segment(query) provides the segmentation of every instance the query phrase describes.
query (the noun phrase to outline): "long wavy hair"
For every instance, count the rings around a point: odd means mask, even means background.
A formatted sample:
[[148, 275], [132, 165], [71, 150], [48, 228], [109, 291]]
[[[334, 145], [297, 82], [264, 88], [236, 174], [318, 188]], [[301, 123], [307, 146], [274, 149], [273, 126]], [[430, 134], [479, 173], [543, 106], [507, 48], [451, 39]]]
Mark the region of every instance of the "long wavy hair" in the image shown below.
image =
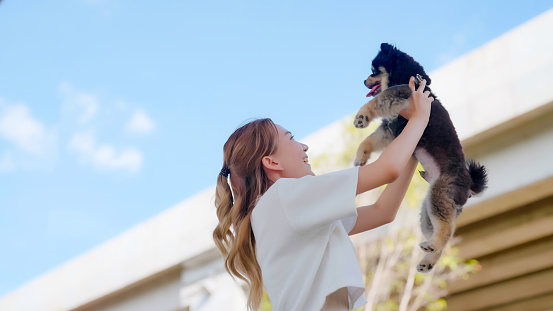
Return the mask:
[[250, 218], [258, 198], [265, 193], [272, 183], [264, 171], [262, 164], [262, 158], [274, 153], [277, 147], [278, 131], [276, 126], [270, 118], [254, 120], [236, 129], [223, 146], [224, 155], [223, 168], [229, 168], [230, 174], [228, 178], [221, 174], [217, 177], [215, 203], [217, 215], [219, 222], [213, 233], [213, 238], [225, 261], [225, 268], [230, 275], [244, 280], [250, 289], [247, 304], [248, 310], [258, 310], [262, 300], [263, 290], [262, 273], [256, 257], [255, 240], [252, 229]]

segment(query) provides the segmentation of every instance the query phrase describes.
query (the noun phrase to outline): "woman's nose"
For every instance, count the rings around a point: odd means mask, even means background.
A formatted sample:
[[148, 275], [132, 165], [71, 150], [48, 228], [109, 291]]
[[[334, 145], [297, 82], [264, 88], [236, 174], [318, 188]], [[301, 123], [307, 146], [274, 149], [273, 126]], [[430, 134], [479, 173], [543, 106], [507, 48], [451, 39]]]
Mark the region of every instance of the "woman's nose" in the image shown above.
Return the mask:
[[308, 150], [309, 148], [307, 145], [302, 143], [303, 148], [304, 152]]

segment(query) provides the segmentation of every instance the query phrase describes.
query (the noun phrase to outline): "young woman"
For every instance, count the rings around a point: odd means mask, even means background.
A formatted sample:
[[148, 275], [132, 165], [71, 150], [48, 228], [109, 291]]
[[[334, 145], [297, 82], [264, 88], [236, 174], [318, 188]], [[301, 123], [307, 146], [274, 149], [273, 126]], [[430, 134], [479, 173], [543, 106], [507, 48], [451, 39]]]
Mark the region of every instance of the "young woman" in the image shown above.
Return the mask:
[[[359, 308], [367, 302], [363, 295], [365, 289], [354, 248], [348, 236], [369, 230], [393, 221], [418, 163], [411, 155], [428, 122], [432, 99], [427, 91], [423, 93], [426, 82], [422, 81], [417, 91], [412, 77], [409, 84], [413, 92], [409, 107], [400, 113], [409, 120], [401, 134], [387, 147], [376, 161], [370, 164], [318, 176], [313, 175], [306, 152], [309, 146], [296, 141], [290, 132], [268, 119], [261, 119], [250, 122], [237, 129], [225, 143], [223, 168], [218, 176], [215, 202], [219, 223], [213, 233], [214, 240], [225, 259], [225, 267], [230, 274], [243, 280], [249, 285], [248, 310], [259, 310], [264, 286], [267, 291], [274, 311], [339, 311]], [[376, 202], [370, 206], [355, 207], [355, 196], [385, 184], [389, 184]]]

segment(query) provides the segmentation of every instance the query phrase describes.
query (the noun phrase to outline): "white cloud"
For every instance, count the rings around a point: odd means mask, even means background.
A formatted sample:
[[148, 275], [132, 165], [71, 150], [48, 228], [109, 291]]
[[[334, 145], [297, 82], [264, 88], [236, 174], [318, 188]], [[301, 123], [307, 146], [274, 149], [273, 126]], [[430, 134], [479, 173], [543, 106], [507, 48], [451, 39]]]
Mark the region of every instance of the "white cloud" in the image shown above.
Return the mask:
[[48, 127], [33, 116], [31, 110], [25, 104], [21, 103], [12, 104], [0, 98], [0, 144], [4, 142], [5, 150], [0, 156], [0, 172], [14, 171], [20, 169], [35, 170], [37, 169], [50, 171], [54, 167], [58, 154], [58, 133], [54, 128]]
[[13, 171], [19, 169], [42, 169], [51, 170], [55, 163], [57, 157], [58, 147], [58, 133], [52, 128], [48, 128], [41, 122], [33, 117], [31, 111], [25, 104], [19, 103], [15, 104], [9, 103], [0, 98], [0, 143], [7, 142], [5, 151], [0, 156], [0, 172]]
[[36, 155], [40, 155], [46, 152], [49, 143], [51, 143], [51, 133], [48, 133], [44, 125], [32, 117], [29, 108], [23, 104], [17, 104], [13, 105], [0, 105], [0, 137], [12, 143], [22, 150]]
[[139, 134], [145, 134], [154, 131], [155, 125], [151, 118], [142, 110], [136, 110], [132, 115], [125, 127], [125, 129], [128, 133]]
[[81, 163], [86, 164], [91, 164], [96, 167], [102, 169], [120, 169], [135, 173], [141, 169], [143, 161], [143, 156], [141, 152], [135, 148], [131, 147], [123, 148], [117, 148], [111, 145], [106, 144], [100, 145], [96, 144], [95, 132], [88, 130], [90, 131], [81, 132], [74, 134], [69, 143], [70, 150], [77, 152], [80, 157]]
[[[63, 82], [58, 86], [64, 102], [62, 108], [63, 119], [70, 122], [62, 122], [72, 134], [68, 143], [68, 149], [78, 155], [82, 164], [105, 170], [124, 170], [132, 172], [139, 172], [143, 163], [143, 155], [139, 149], [132, 147], [124, 147], [107, 144], [97, 141], [95, 131], [100, 127], [113, 129], [124, 124], [124, 131], [133, 134], [145, 134], [155, 130], [155, 125], [151, 118], [142, 110], [133, 108], [133, 104], [129, 103], [122, 99], [105, 98], [101, 93], [82, 90], [77, 89], [67, 82]], [[125, 122], [129, 112], [134, 110], [134, 114]], [[97, 114], [101, 110], [101, 115]]]
[[62, 94], [64, 98], [64, 103], [65, 109], [71, 112], [76, 112], [80, 114], [78, 120], [80, 124], [84, 124], [90, 121], [97, 115], [99, 106], [99, 101], [97, 96], [93, 94], [79, 90], [78, 90], [68, 83], [66, 82], [62, 82], [59, 87], [59, 89]]

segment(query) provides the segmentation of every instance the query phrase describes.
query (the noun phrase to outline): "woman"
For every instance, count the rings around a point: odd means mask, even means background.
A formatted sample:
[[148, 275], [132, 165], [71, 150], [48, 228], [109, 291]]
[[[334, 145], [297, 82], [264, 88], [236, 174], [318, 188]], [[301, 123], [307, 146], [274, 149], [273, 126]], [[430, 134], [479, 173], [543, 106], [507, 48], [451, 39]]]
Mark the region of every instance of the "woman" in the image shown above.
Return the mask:
[[[215, 202], [219, 223], [213, 233], [215, 243], [224, 256], [226, 269], [231, 274], [244, 280], [249, 285], [248, 310], [259, 310], [264, 286], [267, 291], [274, 311], [339, 311], [359, 308], [367, 302], [363, 295], [365, 289], [354, 248], [348, 236], [369, 230], [393, 221], [418, 163], [411, 155], [428, 122], [432, 99], [424, 89], [426, 81], [422, 81], [417, 91], [412, 77], [409, 84], [413, 92], [409, 107], [400, 113], [409, 121], [401, 134], [387, 147], [376, 161], [370, 164], [314, 177], [307, 156], [308, 146], [296, 141], [290, 132], [268, 119], [255, 120], [237, 129], [224, 145], [224, 165], [218, 177]], [[389, 184], [374, 205], [355, 207], [355, 196], [385, 184]]]

